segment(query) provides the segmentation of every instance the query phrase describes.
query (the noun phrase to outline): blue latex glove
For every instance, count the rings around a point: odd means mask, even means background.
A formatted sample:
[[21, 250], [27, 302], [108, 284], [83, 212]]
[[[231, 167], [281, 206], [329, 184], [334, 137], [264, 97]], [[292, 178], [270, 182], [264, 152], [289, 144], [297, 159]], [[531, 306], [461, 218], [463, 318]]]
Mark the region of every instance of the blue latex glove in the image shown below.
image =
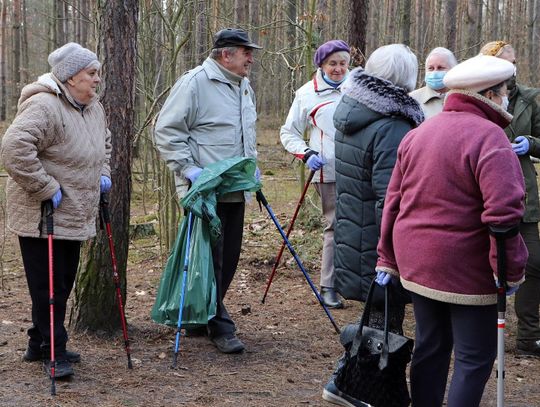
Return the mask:
[[317, 154], [312, 154], [308, 159], [306, 163], [310, 170], [315, 171], [320, 170], [326, 163], [326, 161]]
[[[509, 296], [513, 295], [519, 288], [520, 286], [518, 285], [516, 286], [508, 286], [507, 290], [506, 291], [506, 295]], [[497, 279], [496, 282], [496, 287], [499, 288], [499, 283]]]
[[506, 291], [506, 295], [508, 296], [511, 296], [513, 294], [518, 290], [520, 286], [518, 285], [516, 286], [514, 286], [510, 287], [510, 285]]
[[51, 199], [51, 200], [53, 204], [53, 208], [56, 209], [60, 205], [62, 198], [62, 194], [61, 189], [58, 189]]
[[260, 167], [256, 167], [256, 169], [254, 175], [255, 178], [257, 182], [260, 182], [261, 178], [261, 172], [259, 168]]
[[386, 286], [390, 281], [392, 277], [391, 275], [386, 272], [381, 271], [377, 271], [377, 276], [375, 280], [380, 286]]
[[518, 155], [524, 155], [529, 151], [530, 145], [528, 138], [524, 136], [519, 136], [515, 138], [514, 143], [512, 143], [512, 148], [514, 152]]
[[197, 178], [199, 177], [202, 172], [202, 169], [198, 167], [194, 167], [185, 173], [186, 178], [190, 180], [192, 184], [196, 182]]
[[100, 193], [108, 193], [110, 190], [112, 186], [112, 182], [110, 178], [106, 176], [102, 175], [101, 174], [100, 181]]

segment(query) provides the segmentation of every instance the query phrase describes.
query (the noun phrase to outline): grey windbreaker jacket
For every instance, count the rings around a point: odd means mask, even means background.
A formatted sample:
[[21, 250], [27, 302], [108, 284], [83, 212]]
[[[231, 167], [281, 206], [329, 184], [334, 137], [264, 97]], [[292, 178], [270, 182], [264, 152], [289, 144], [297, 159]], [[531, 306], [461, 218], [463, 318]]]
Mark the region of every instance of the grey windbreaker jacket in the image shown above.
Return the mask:
[[187, 191], [188, 182], [185, 177], [186, 172], [195, 167], [203, 168], [209, 164], [221, 160], [238, 156], [239, 146], [243, 147], [243, 157], [256, 158], [256, 113], [254, 93], [247, 78], [243, 78], [239, 89], [225, 77], [213, 59], [207, 58], [201, 65], [185, 73], [173, 87], [159, 115], [155, 128], [155, 141], [161, 156], [174, 173], [177, 193], [181, 199]]

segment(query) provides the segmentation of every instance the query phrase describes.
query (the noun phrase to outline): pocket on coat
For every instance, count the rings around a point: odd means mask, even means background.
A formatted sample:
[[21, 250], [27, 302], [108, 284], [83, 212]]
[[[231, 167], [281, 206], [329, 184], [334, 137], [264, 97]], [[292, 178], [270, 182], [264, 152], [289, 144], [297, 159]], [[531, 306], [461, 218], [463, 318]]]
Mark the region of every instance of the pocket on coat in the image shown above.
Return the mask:
[[209, 134], [200, 134], [196, 139], [199, 152], [199, 161], [201, 166], [204, 167], [211, 163], [234, 157], [237, 146], [235, 140], [235, 131], [230, 129], [225, 131], [216, 130]]

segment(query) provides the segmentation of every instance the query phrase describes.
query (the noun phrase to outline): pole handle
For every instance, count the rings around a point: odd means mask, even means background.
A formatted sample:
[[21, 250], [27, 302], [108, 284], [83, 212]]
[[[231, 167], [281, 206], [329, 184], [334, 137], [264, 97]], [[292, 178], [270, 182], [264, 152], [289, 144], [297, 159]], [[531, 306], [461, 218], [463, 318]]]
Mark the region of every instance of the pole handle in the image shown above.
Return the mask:
[[100, 193], [100, 205], [102, 221], [104, 224], [110, 223], [109, 201], [108, 194], [104, 193]]

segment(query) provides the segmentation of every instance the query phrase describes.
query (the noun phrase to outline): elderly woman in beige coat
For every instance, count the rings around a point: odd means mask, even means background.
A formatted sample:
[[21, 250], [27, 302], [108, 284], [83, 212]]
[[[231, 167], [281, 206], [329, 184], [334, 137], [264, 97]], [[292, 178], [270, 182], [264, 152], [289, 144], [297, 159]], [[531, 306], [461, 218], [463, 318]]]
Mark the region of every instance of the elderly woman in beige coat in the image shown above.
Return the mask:
[[9, 175], [7, 183], [7, 214], [8, 228], [18, 236], [26, 276], [32, 303], [32, 327], [28, 330], [29, 342], [23, 358], [27, 361], [42, 361], [49, 374], [50, 340], [48, 285], [48, 248], [46, 229], [41, 223], [43, 202], [51, 201], [54, 208], [54, 342], [56, 364], [55, 377], [71, 376], [74, 372], [71, 363], [80, 361], [80, 354], [66, 350], [67, 334], [64, 324], [67, 301], [73, 286], [78, 266], [81, 242], [95, 236], [100, 192], [107, 193], [111, 186], [109, 163], [111, 147], [104, 109], [97, 99], [96, 89], [100, 82], [99, 72], [100, 64], [95, 53], [75, 43], [68, 43], [50, 54], [48, 60], [53, 72], [40, 76], [37, 81], [24, 87], [19, 100], [17, 115], [3, 137], [0, 152], [1, 163]]

